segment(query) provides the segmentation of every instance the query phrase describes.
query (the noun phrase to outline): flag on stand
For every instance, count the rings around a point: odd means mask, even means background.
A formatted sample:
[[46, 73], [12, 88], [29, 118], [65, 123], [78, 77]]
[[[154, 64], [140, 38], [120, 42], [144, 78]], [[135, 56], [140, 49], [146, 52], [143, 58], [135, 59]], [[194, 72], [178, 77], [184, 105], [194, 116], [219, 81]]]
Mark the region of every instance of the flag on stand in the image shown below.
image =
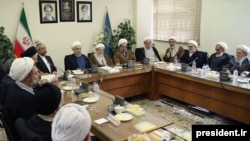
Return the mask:
[[20, 19], [19, 24], [17, 30], [17, 32], [15, 42], [14, 49], [14, 53], [16, 57], [20, 57], [20, 56], [25, 50], [31, 46], [32, 46], [32, 40], [28, 25], [26, 18], [25, 12], [23, 7], [23, 9], [22, 10]]
[[110, 46], [111, 46], [112, 37], [112, 33], [110, 21], [108, 11], [107, 9], [105, 20], [104, 31], [104, 37], [103, 41], [104, 39], [105, 51], [104, 49], [105, 54], [106, 54], [110, 57], [112, 58], [112, 50]]

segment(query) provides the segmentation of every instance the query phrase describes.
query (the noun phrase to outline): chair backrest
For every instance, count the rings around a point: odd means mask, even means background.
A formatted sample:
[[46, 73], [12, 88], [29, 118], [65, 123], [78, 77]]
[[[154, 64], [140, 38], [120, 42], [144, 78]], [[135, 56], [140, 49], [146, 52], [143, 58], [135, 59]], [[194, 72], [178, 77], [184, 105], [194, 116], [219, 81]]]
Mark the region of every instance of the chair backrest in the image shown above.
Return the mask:
[[203, 65], [208, 63], [208, 53], [207, 52], [199, 51], [202, 55], [203, 58], [203, 62], [202, 60]]
[[40, 135], [36, 133], [31, 129], [30, 128], [27, 123], [23, 118], [17, 118], [15, 122], [15, 126], [19, 135], [20, 135], [21, 139], [25, 141], [43, 141], [43, 140]]
[[88, 58], [95, 53], [93, 52], [87, 54]]
[[0, 115], [0, 119], [1, 121], [6, 134], [8, 141], [14, 141], [14, 136], [13, 136], [11, 131], [8, 125], [7, 124], [3, 114], [4, 112], [4, 108], [2, 104], [0, 104], [0, 110], [1, 108]]

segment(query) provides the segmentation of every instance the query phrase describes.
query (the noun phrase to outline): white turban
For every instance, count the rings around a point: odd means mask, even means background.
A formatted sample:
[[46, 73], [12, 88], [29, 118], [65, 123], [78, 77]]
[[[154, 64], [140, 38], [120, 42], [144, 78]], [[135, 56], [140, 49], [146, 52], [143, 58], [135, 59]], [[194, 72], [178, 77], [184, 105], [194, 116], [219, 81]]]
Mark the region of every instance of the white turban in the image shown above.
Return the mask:
[[79, 105], [74, 103], [70, 103], [65, 105], [59, 109], [54, 118], [52, 124], [52, 140], [55, 141], [83, 141], [85, 137], [89, 134], [91, 126], [91, 119], [89, 114], [87, 110], [83, 107]]
[[250, 53], [250, 48], [245, 45], [239, 45], [235, 48], [238, 49], [239, 49], [246, 53], [248, 56]]
[[225, 51], [226, 51], [228, 47], [226, 43], [225, 42], [221, 42], [221, 41], [216, 44], [220, 45], [224, 50]]
[[25, 57], [21, 58], [18, 58], [14, 60], [10, 68], [10, 70], [9, 74], [12, 79], [18, 81], [23, 81], [29, 74], [32, 70], [34, 66], [34, 61], [29, 57]]
[[71, 48], [72, 49], [76, 48], [75, 47], [79, 45], [80, 47], [81, 45], [82, 44], [78, 41], [76, 41], [72, 43]]
[[176, 42], [176, 40], [175, 36], [170, 36], [172, 37], [169, 37], [168, 41], [173, 40], [175, 40]]
[[120, 39], [118, 43], [118, 47], [119, 46], [124, 43], [127, 44], [129, 42], [125, 39]]
[[198, 47], [198, 43], [194, 40], [189, 40], [188, 43], [192, 44], [197, 48]]
[[100, 48], [104, 48], [105, 50], [105, 48], [104, 44], [100, 43], [96, 45], [94, 49], [96, 50], [96, 49]]
[[144, 40], [144, 42], [148, 40], [150, 40], [152, 43], [152, 38], [150, 37], [145, 37]]

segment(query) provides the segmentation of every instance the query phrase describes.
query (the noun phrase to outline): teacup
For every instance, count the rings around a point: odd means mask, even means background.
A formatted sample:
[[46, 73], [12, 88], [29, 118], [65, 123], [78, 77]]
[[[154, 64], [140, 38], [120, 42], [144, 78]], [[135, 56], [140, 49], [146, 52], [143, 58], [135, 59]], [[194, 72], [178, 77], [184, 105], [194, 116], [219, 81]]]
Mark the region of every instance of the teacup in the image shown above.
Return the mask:
[[115, 106], [114, 109], [117, 114], [119, 114], [125, 111], [125, 108], [122, 106]]

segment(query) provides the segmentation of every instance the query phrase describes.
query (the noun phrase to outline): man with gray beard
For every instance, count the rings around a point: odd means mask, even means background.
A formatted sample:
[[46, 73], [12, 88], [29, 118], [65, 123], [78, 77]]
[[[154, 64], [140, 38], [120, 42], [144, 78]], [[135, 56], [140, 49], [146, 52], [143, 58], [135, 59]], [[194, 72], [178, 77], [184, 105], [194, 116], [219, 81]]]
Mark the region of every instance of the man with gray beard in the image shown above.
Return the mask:
[[14, 140], [18, 140], [19, 136], [16, 131], [14, 124], [16, 119], [19, 117], [23, 118], [27, 121], [34, 113], [33, 103], [34, 95], [33, 86], [37, 84], [39, 79], [38, 78], [38, 70], [34, 64], [34, 61], [29, 57], [24, 57], [22, 58], [18, 58], [14, 60], [10, 68], [9, 76], [14, 80], [15, 80], [15, 83], [10, 86], [6, 96], [4, 100], [4, 117], [8, 126], [9, 127], [12, 134], [13, 134]]

